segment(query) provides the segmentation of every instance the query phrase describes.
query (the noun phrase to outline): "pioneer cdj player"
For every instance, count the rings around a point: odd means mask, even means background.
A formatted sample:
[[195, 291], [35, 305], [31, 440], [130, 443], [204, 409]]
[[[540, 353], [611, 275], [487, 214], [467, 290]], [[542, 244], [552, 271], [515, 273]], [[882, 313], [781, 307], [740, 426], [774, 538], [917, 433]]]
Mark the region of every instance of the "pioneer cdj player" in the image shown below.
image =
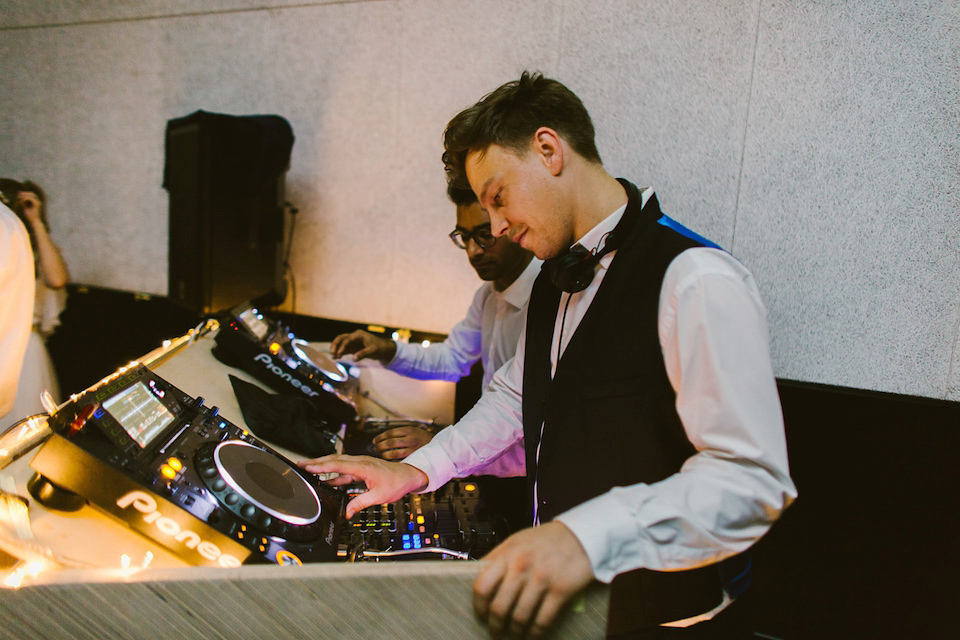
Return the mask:
[[364, 488], [335, 489], [297, 466], [250, 433], [220, 416], [217, 407], [205, 407], [203, 398], [193, 398], [140, 364], [118, 371], [71, 399], [46, 422], [52, 432], [29, 464], [36, 473], [27, 486], [35, 499], [51, 509], [72, 510], [87, 502], [132, 529], [162, 545], [190, 564], [225, 567], [256, 563], [299, 564], [310, 562], [407, 560], [416, 559], [463, 560], [480, 558], [501, 540], [501, 533], [472, 480], [455, 480], [433, 493], [409, 495], [394, 503], [367, 508], [348, 521], [343, 517], [347, 500]]
[[204, 407], [204, 399], [190, 397], [143, 366], [137, 364], [130, 370], [121, 370], [75, 397], [47, 421], [53, 433], [29, 464], [37, 473], [29, 486], [36, 500], [55, 508], [64, 502], [55, 496], [75, 494], [140, 533], [166, 547], [191, 564], [230, 567], [253, 563], [295, 564], [336, 560], [347, 495], [300, 469], [251, 434], [219, 416], [217, 407]]
[[226, 312], [220, 322], [220, 329], [215, 339], [213, 355], [224, 364], [241, 369], [281, 394], [292, 394], [309, 398], [328, 421], [340, 425], [350, 425], [358, 419], [356, 404], [352, 397], [357, 383], [343, 365], [296, 336], [290, 329], [274, 319], [266, 317], [254, 307], [244, 303]]

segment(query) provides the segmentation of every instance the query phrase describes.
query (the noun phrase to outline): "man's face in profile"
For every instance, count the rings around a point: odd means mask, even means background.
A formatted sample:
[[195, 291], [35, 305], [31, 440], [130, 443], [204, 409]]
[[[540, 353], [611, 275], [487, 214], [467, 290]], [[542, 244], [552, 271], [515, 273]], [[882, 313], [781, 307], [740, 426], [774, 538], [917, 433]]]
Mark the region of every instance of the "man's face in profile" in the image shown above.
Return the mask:
[[572, 234], [572, 224], [565, 215], [561, 196], [552, 181], [554, 177], [544, 163], [544, 158], [532, 148], [522, 155], [499, 145], [492, 145], [482, 152], [473, 152], [467, 156], [465, 165], [467, 177], [474, 191], [478, 196], [480, 205], [489, 215], [492, 233], [496, 236], [505, 236], [542, 259], [553, 257], [569, 245]]
[[[457, 229], [474, 236], [466, 240], [466, 251], [470, 263], [483, 281], [495, 281], [515, 272], [523, 261], [526, 253], [520, 246], [505, 237], [490, 237], [490, 218], [477, 202], [469, 205], [458, 205], [457, 210]], [[481, 237], [481, 243], [476, 240], [477, 236]], [[486, 248], [480, 244], [491, 244]]]

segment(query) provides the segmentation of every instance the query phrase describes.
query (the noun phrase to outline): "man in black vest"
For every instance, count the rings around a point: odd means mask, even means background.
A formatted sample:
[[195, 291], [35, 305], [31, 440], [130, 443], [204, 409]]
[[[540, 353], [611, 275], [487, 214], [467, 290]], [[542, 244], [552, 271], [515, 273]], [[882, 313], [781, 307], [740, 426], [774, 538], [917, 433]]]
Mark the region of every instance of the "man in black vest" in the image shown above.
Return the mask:
[[749, 634], [736, 615], [750, 581], [749, 547], [762, 536], [797, 495], [789, 475], [782, 417], [769, 352], [765, 310], [752, 275], [732, 256], [662, 214], [653, 191], [610, 176], [599, 159], [591, 119], [579, 99], [558, 81], [525, 73], [518, 81], [505, 84], [451, 120], [446, 130], [444, 160], [452, 181], [467, 181], [489, 214], [494, 235], [506, 235], [547, 262], [532, 292], [526, 324], [515, 358], [498, 372], [475, 409], [400, 464], [361, 458], [330, 457], [301, 463], [310, 471], [341, 473], [340, 484], [362, 478], [369, 490], [348, 504], [348, 516], [372, 504], [394, 501], [408, 491], [433, 491], [451, 478], [464, 476], [519, 440], [524, 442], [533, 528], [518, 532], [490, 553], [474, 585], [474, 607], [494, 635], [539, 636], [565, 602], [594, 579], [612, 583], [607, 636], [622, 638], [731, 638]]

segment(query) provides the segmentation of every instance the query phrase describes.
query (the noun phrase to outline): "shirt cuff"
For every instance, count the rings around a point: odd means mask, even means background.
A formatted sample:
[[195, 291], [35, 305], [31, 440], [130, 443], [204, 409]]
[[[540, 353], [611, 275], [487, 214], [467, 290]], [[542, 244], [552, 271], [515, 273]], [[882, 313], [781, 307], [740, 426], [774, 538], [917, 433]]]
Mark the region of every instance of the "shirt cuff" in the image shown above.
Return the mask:
[[408, 343], [401, 342], [395, 340], [394, 343], [396, 346], [394, 356], [389, 361], [384, 364], [384, 367], [390, 370], [396, 371], [393, 365], [400, 365], [410, 358], [401, 357], [401, 352], [406, 348], [411, 347]]
[[559, 515], [555, 519], [568, 527], [578, 539], [586, 552], [596, 578], [605, 583], [610, 583], [620, 571], [614, 560], [617, 556], [617, 550], [628, 545], [636, 530], [636, 523], [621, 505], [604, 494], [581, 504]]
[[403, 462], [412, 466], [423, 472], [428, 478], [428, 485], [418, 493], [434, 492], [454, 477], [454, 471], [453, 464], [444, 456], [431, 455], [430, 447], [422, 447], [409, 455]]

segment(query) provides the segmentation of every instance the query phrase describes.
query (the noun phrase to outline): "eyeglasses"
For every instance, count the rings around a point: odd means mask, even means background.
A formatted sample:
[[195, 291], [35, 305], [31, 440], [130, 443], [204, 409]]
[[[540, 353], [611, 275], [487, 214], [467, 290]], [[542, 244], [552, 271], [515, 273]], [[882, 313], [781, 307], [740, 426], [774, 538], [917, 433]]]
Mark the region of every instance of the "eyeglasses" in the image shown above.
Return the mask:
[[458, 248], [465, 250], [467, 249], [469, 240], [473, 239], [478, 246], [485, 249], [492, 247], [497, 242], [497, 238], [492, 233], [489, 226], [483, 226], [476, 229], [472, 232], [457, 228], [448, 235]]

